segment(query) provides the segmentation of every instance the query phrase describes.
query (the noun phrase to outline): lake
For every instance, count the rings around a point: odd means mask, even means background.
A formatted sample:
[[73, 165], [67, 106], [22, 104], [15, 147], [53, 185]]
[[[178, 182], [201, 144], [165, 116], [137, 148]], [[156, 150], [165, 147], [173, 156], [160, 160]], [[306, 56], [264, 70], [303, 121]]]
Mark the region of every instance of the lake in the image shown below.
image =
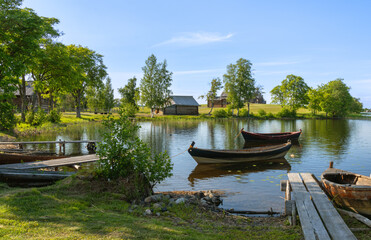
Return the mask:
[[[267, 211], [271, 208], [275, 211], [283, 211], [284, 195], [279, 186], [280, 180], [287, 179], [287, 172], [307, 172], [312, 173], [318, 178], [329, 165], [330, 160], [334, 162], [334, 167], [368, 176], [371, 172], [371, 121], [366, 119], [321, 120], [308, 119], [298, 120], [280, 120], [223, 119], [219, 120], [175, 120], [139, 122], [141, 128], [139, 134], [140, 138], [151, 146], [153, 151], [157, 152], [166, 150], [174, 163], [173, 176], [155, 187], [155, 191], [190, 190], [223, 190], [226, 194], [222, 208], [233, 208], [237, 210]], [[297, 144], [292, 147], [284, 159], [266, 162], [235, 165], [214, 164], [208, 165], [198, 165], [186, 151], [191, 143], [195, 141], [195, 147], [217, 149], [240, 149], [244, 147], [244, 141], [242, 136], [237, 136], [241, 128], [253, 132], [285, 132], [302, 130], [303, 132]], [[47, 134], [20, 139], [29, 141], [66, 140], [101, 140], [100, 124], [92, 124], [71, 126], [65, 131], [59, 133]], [[87, 154], [87, 150], [83, 144], [66, 144], [66, 154]], [[57, 145], [37, 146], [46, 150], [59, 151]]]

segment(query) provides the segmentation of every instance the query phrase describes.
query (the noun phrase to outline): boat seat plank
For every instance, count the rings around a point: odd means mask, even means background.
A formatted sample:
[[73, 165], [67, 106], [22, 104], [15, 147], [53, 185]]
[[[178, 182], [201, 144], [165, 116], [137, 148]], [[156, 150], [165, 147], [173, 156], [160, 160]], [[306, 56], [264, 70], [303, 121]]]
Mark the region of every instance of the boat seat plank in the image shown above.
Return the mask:
[[35, 162], [31, 162], [12, 164], [8, 164], [0, 165], [0, 170], [3, 169], [13, 169], [20, 170], [31, 169], [48, 168], [53, 167], [66, 166], [92, 162], [99, 160], [99, 157], [95, 154], [89, 154], [91, 155], [78, 156], [74, 157], [62, 158], [51, 160], [39, 161]]
[[292, 188], [292, 193], [296, 203], [296, 207], [298, 211], [304, 236], [306, 240], [314, 240], [319, 239], [323, 240], [328, 239], [330, 240], [330, 237], [325, 228], [318, 214], [312, 201], [311, 201], [309, 192], [307, 191], [299, 174], [300, 173], [288, 173], [288, 177]]
[[315, 206], [322, 219], [325, 226], [332, 239], [357, 239], [347, 226], [342, 218], [333, 206], [326, 195], [319, 186], [317, 181], [313, 175], [309, 173], [301, 173], [301, 176], [313, 200]]

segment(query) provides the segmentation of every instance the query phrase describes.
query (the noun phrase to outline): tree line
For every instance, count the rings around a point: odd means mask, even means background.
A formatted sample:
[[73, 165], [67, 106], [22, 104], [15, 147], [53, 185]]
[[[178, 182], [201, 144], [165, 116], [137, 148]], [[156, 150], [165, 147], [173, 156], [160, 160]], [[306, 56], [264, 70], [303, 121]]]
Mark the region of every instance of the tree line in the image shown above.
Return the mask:
[[[0, 129], [10, 129], [15, 126], [16, 120], [14, 113], [15, 107], [13, 101], [15, 92], [18, 91], [21, 99], [21, 122], [30, 122], [34, 117], [34, 111], [43, 114], [41, 109], [43, 99], [48, 99], [48, 110], [52, 119], [58, 120], [59, 110], [63, 109], [70, 105], [76, 110], [76, 117], [81, 117], [81, 109], [86, 107], [95, 112], [109, 112], [118, 103], [129, 116], [134, 116], [139, 109], [139, 103], [151, 109], [152, 117], [156, 110], [165, 107], [170, 101], [172, 78], [172, 73], [167, 68], [167, 61], [159, 62], [154, 54], [149, 56], [142, 69], [143, 75], [138, 87], [137, 79], [134, 75], [124, 87], [119, 89], [121, 96], [120, 102], [115, 104], [112, 86], [104, 64], [102, 55], [86, 47], [79, 45], [66, 45], [56, 40], [61, 34], [54, 26], [60, 21], [55, 18], [48, 18], [37, 15], [31, 8], [21, 8], [22, 0], [7, 0], [0, 3]], [[314, 115], [321, 110], [331, 116], [343, 116], [351, 112], [362, 112], [362, 105], [358, 99], [351, 96], [348, 88], [341, 78], [311, 89], [300, 76], [288, 75], [280, 84], [271, 90], [272, 102], [282, 105], [282, 111], [295, 116], [298, 108], [303, 107], [311, 109]], [[248, 116], [250, 112], [250, 103], [257, 95], [262, 93], [262, 86], [256, 84], [252, 71], [252, 63], [248, 60], [241, 58], [233, 64], [229, 64], [223, 77], [224, 89], [228, 96], [229, 108], [237, 110], [239, 116], [239, 110], [247, 105]], [[221, 78], [213, 78], [210, 83], [211, 87], [209, 92], [201, 97], [205, 98], [212, 103], [211, 114], [217, 92], [222, 89], [223, 85]], [[37, 104], [28, 104], [26, 93], [28, 79], [32, 81], [32, 86], [37, 98]]]

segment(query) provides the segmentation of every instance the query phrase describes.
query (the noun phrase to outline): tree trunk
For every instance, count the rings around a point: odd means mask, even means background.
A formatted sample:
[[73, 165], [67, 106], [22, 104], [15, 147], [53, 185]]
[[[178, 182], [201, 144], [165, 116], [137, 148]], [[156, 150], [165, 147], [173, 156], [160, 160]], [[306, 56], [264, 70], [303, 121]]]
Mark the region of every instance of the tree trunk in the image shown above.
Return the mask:
[[247, 103], [248, 109], [248, 117], [250, 117], [250, 103], [249, 102]]
[[54, 103], [52, 91], [50, 91], [49, 96], [49, 112], [53, 110], [53, 105]]
[[238, 118], [239, 114], [239, 108], [237, 108], [237, 115], [236, 115]]
[[76, 99], [76, 116], [77, 118], [81, 118], [80, 106], [81, 104], [81, 95], [80, 90], [77, 94]]
[[26, 108], [26, 83], [25, 76], [23, 73], [22, 77], [22, 81], [21, 86], [19, 90], [19, 92], [21, 100], [21, 121], [24, 122], [25, 122], [25, 118]]
[[40, 92], [37, 92], [37, 97], [38, 105], [38, 109], [41, 109], [42, 105], [42, 97]]
[[211, 107], [211, 109], [209, 113], [207, 114], [210, 115], [211, 115], [212, 109], [213, 111], [214, 103], [215, 102], [212, 102]]
[[151, 118], [155, 117], [154, 116], [154, 111], [153, 110], [155, 109], [151, 108]]

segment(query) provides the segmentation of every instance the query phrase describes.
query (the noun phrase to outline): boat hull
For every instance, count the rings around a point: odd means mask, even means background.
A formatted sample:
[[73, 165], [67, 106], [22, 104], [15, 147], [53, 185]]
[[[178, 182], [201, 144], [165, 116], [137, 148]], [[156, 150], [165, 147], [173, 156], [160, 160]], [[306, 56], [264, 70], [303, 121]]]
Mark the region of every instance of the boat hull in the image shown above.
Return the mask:
[[31, 155], [12, 153], [0, 153], [0, 165], [3, 164], [21, 163], [24, 162], [31, 162], [44, 160], [48, 160], [62, 158], [66, 157], [67, 156], [49, 155]]
[[241, 130], [241, 133], [245, 140], [246, 141], [263, 141], [282, 142], [286, 142], [289, 140], [294, 141], [298, 141], [299, 138], [301, 134], [301, 131], [295, 132], [274, 133], [256, 133], [248, 132]]
[[194, 148], [192, 147], [188, 149], [189, 153], [197, 163], [201, 164], [208, 163], [237, 163], [258, 161], [265, 160], [280, 158], [284, 157], [291, 147], [291, 143], [282, 144], [274, 146], [253, 148], [241, 150], [213, 150]]
[[350, 209], [356, 212], [367, 216], [371, 216], [371, 178], [369, 177], [333, 168], [330, 168], [324, 172], [321, 177], [323, 185], [327, 192], [336, 204], [339, 206]]

